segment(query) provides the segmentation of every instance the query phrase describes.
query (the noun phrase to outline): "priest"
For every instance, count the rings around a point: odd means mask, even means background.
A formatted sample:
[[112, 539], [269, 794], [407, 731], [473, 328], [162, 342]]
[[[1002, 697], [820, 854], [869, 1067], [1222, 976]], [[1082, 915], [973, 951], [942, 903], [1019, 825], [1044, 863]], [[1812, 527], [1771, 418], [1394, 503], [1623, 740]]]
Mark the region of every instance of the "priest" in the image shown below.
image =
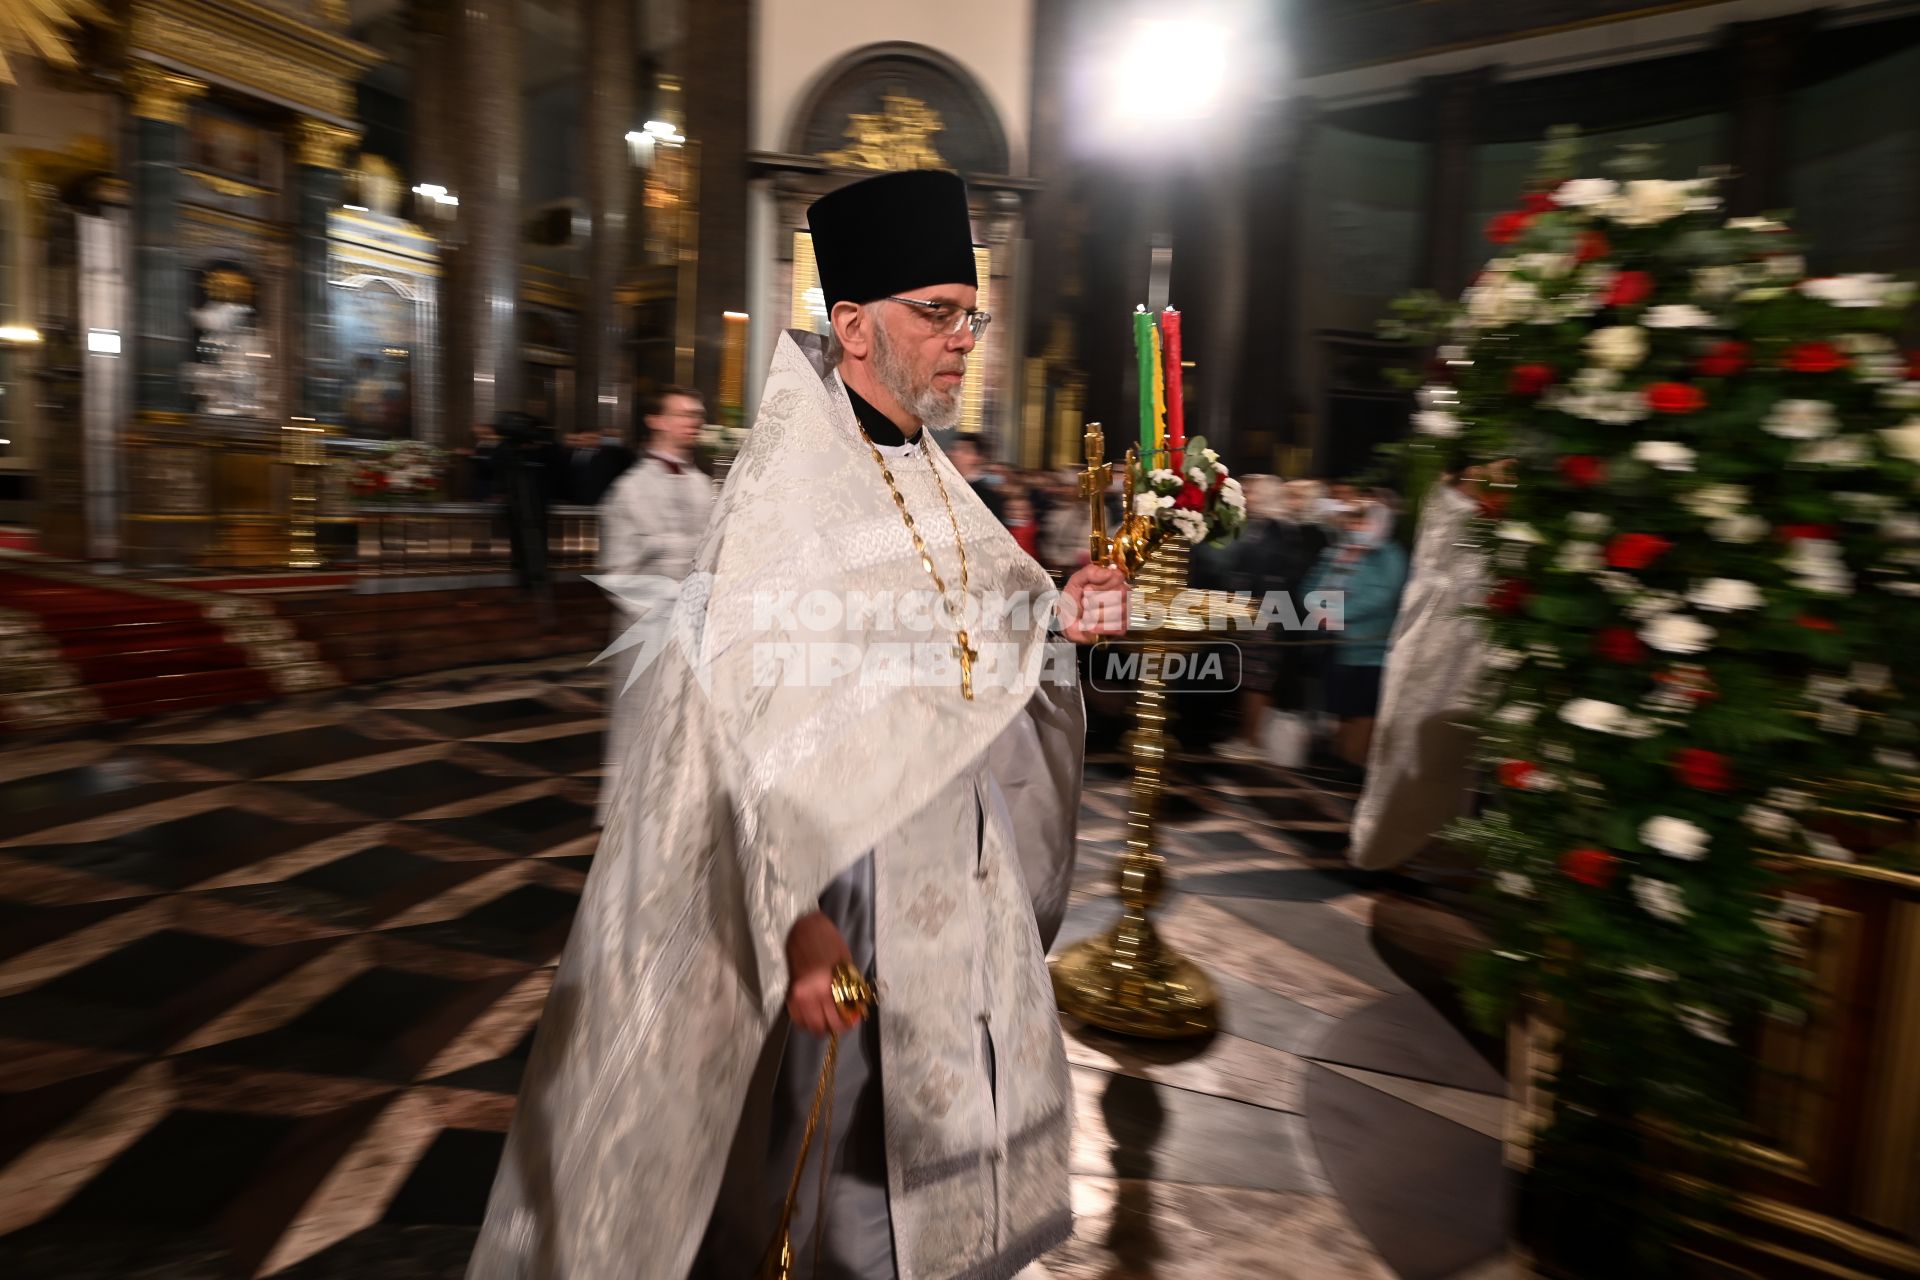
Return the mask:
[[[669, 1280], [752, 1276], [786, 1197], [829, 1036], [840, 1036], [822, 1192], [811, 1169], [791, 1231], [800, 1274], [822, 1280], [937, 1280], [1011, 1276], [1068, 1234], [1069, 1081], [1043, 956], [1069, 887], [1084, 726], [1070, 646], [1125, 629], [1125, 582], [1110, 567], [1082, 567], [1059, 596], [946, 459], [930, 431], [956, 422], [967, 361], [990, 318], [980, 311], [965, 187], [953, 174], [920, 171], [876, 177], [821, 198], [808, 216], [833, 332], [780, 338], [750, 440], [734, 464], [647, 682], [643, 718], [649, 729], [626, 765], [535, 1045], [470, 1275], [475, 1280]], [[850, 961], [879, 992], [872, 1015], [853, 1026], [831, 999], [832, 972]]]

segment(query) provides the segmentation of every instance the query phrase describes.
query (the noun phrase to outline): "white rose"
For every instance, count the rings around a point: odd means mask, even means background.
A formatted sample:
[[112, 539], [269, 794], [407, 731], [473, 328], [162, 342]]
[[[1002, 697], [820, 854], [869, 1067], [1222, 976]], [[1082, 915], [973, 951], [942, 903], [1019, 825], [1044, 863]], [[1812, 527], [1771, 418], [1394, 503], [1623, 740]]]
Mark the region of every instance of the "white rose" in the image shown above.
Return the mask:
[[1516, 267], [1541, 277], [1554, 278], [1568, 274], [1575, 264], [1572, 254], [1558, 253], [1532, 253], [1519, 256]]
[[1525, 703], [1510, 703], [1500, 708], [1492, 718], [1499, 723], [1516, 726], [1527, 726], [1534, 722], [1541, 708], [1537, 704]]
[[1906, 380], [1881, 388], [1880, 399], [1887, 407], [1900, 410], [1920, 409], [1920, 381]]
[[1664, 652], [1687, 655], [1702, 653], [1710, 647], [1716, 635], [1715, 630], [1689, 615], [1677, 613], [1666, 613], [1651, 619], [1640, 630], [1639, 635], [1649, 646]]
[[1715, 612], [1727, 612], [1756, 609], [1764, 606], [1764, 598], [1754, 583], [1745, 580], [1726, 578], [1714, 578], [1696, 584], [1688, 594], [1689, 601], [1703, 609]]
[[1879, 434], [1888, 452], [1908, 462], [1920, 464], [1920, 415], [1907, 420], [1897, 427], [1879, 430]]
[[1802, 835], [1812, 856], [1832, 861], [1850, 863], [1856, 860], [1854, 854], [1832, 838], [1816, 832], [1803, 831]]
[[1443, 409], [1427, 409], [1414, 414], [1413, 427], [1417, 433], [1443, 438], [1457, 437], [1465, 425], [1452, 413]]
[[1604, 513], [1594, 512], [1576, 512], [1569, 515], [1568, 524], [1571, 531], [1586, 537], [1595, 537], [1605, 534], [1611, 527], [1611, 517]]
[[1694, 328], [1708, 327], [1716, 323], [1716, 318], [1700, 308], [1691, 304], [1667, 304], [1652, 308], [1641, 317], [1641, 322], [1646, 328], [1663, 329]]
[[1829, 439], [1804, 442], [1795, 450], [1790, 461], [1801, 465], [1849, 469], [1864, 467], [1872, 461], [1872, 450], [1864, 434], [1850, 434]]
[[1781, 564], [1795, 575], [1795, 584], [1801, 588], [1817, 594], [1841, 596], [1853, 594], [1854, 578], [1838, 545], [1828, 540], [1803, 538], [1793, 540]]
[[1716, 1043], [1730, 1046], [1735, 1043], [1729, 1031], [1729, 1023], [1724, 1015], [1695, 1006], [1675, 1006], [1675, 1016], [1688, 1031], [1701, 1038]]
[[1748, 514], [1729, 517], [1714, 522], [1709, 530], [1711, 536], [1718, 541], [1736, 544], [1750, 544], [1758, 541], [1765, 536], [1769, 529], [1767, 522], [1756, 516]]
[[1671, 612], [1685, 602], [1681, 597], [1671, 592], [1656, 590], [1641, 590], [1625, 608], [1629, 616], [1642, 621]]
[[1783, 232], [1787, 229], [1784, 223], [1769, 218], [1753, 216], [1745, 216], [1728, 219], [1724, 226], [1729, 230], [1762, 233], [1772, 233]]
[[1761, 804], [1750, 804], [1743, 813], [1742, 821], [1749, 829], [1762, 836], [1778, 840], [1784, 840], [1790, 837], [1798, 824], [1777, 809]]
[[1681, 496], [1681, 504], [1694, 514], [1704, 519], [1722, 519], [1736, 515], [1746, 507], [1750, 500], [1750, 490], [1745, 486], [1729, 484], [1709, 484]]
[[1618, 733], [1630, 717], [1625, 708], [1616, 704], [1592, 699], [1580, 698], [1569, 701], [1560, 708], [1559, 717], [1565, 723], [1599, 733]]
[[1825, 401], [1809, 399], [1783, 399], [1774, 404], [1762, 425], [1763, 430], [1782, 438], [1802, 441], [1820, 439], [1831, 435], [1838, 425], [1833, 405]]
[[1586, 209], [1613, 199], [1619, 193], [1619, 184], [1615, 180], [1600, 178], [1569, 179], [1556, 189], [1552, 195], [1553, 202], [1563, 208]]
[[1624, 226], [1649, 226], [1667, 221], [1687, 210], [1695, 196], [1693, 184], [1660, 179], [1636, 179], [1628, 182], [1622, 192], [1606, 203], [1602, 211]]
[[1555, 563], [1559, 571], [1582, 575], [1589, 575], [1599, 572], [1604, 566], [1603, 552], [1597, 543], [1581, 540], [1572, 540], [1564, 543]]
[[1545, 538], [1529, 524], [1523, 522], [1505, 521], [1496, 527], [1496, 536], [1503, 540], [1539, 545], [1544, 544]]
[[1693, 449], [1675, 442], [1650, 440], [1641, 442], [1635, 446], [1632, 457], [1665, 471], [1684, 472], [1694, 470], [1697, 455]]
[[1910, 773], [1920, 770], [1920, 757], [1909, 751], [1890, 748], [1883, 748], [1875, 751], [1873, 760], [1883, 768]]
[[1891, 541], [1902, 542], [1920, 541], [1920, 516], [1904, 512], [1897, 512], [1888, 515], [1880, 522], [1879, 531], [1881, 535]]
[[1243, 488], [1236, 479], [1229, 477], [1223, 481], [1220, 493], [1221, 499], [1225, 504], [1237, 510], [1245, 511], [1246, 502]]
[[1639, 837], [1644, 844], [1668, 856], [1685, 861], [1699, 861], [1705, 857], [1710, 843], [1710, 837], [1704, 829], [1685, 819], [1662, 815], [1646, 820], [1639, 829]]
[[1683, 922], [1692, 914], [1686, 905], [1683, 892], [1679, 886], [1667, 881], [1636, 876], [1631, 883], [1632, 893], [1642, 909], [1660, 919], [1673, 923]]
[[1732, 295], [1740, 286], [1740, 275], [1734, 266], [1712, 266], [1694, 270], [1694, 292], [1710, 301], [1720, 301]]
[[1499, 892], [1515, 897], [1528, 898], [1534, 896], [1533, 882], [1525, 876], [1512, 871], [1501, 871], [1496, 874], [1495, 883]]
[[1154, 517], [1163, 501], [1170, 506], [1172, 499], [1164, 499], [1150, 493], [1135, 494], [1134, 503], [1134, 514], [1144, 517], [1150, 518]]
[[1868, 308], [1886, 305], [1897, 283], [1891, 276], [1880, 273], [1855, 273], [1804, 280], [1798, 285], [1802, 293], [1840, 308]]
[[1618, 325], [1599, 329], [1588, 335], [1584, 345], [1589, 358], [1607, 369], [1624, 370], [1638, 366], [1644, 360], [1647, 353], [1647, 338], [1644, 330], [1635, 325]]
[[1166, 468], [1157, 468], [1150, 471], [1147, 478], [1150, 485], [1165, 485], [1177, 488], [1180, 484], [1180, 478], [1173, 470]]

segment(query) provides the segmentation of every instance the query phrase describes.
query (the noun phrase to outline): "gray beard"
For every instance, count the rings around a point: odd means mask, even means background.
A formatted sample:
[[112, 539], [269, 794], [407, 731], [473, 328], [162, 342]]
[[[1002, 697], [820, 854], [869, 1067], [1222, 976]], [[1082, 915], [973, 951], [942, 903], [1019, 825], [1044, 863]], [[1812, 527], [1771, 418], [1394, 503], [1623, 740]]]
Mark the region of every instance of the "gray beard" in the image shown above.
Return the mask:
[[946, 394], [931, 384], [918, 386], [913, 384], [910, 372], [890, 343], [883, 326], [876, 324], [874, 328], [874, 373], [882, 387], [908, 412], [928, 428], [943, 429], [954, 426], [959, 419], [961, 386]]

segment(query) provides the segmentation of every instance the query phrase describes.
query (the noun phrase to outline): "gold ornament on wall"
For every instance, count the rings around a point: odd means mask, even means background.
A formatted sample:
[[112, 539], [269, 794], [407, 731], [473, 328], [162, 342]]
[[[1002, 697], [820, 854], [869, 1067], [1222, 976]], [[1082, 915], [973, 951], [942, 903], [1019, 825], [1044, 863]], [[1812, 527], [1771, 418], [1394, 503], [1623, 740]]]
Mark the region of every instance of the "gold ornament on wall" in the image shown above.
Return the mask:
[[142, 62], [137, 62], [128, 66], [123, 75], [123, 83], [132, 98], [132, 111], [135, 116], [183, 126], [188, 122], [189, 104], [207, 91], [207, 84], [198, 79]]
[[883, 171], [949, 167], [931, 141], [932, 136], [945, 130], [940, 114], [924, 102], [896, 91], [882, 95], [882, 111], [875, 113], [852, 113], [844, 130], [850, 145], [821, 155], [828, 164], [852, 168]]
[[107, 16], [90, 0], [0, 0], [0, 83], [11, 85], [17, 83], [7, 56], [22, 53], [39, 57], [60, 68], [73, 69], [76, 64], [66, 32], [83, 18], [104, 23]]

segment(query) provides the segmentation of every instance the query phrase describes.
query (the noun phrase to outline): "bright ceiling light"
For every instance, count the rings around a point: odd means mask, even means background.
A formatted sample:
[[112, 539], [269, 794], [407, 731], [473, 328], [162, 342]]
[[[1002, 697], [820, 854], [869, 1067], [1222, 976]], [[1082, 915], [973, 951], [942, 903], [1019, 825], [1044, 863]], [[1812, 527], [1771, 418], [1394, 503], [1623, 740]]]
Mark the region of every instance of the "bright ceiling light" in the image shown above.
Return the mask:
[[1218, 107], [1231, 70], [1232, 36], [1224, 25], [1202, 21], [1150, 20], [1137, 23], [1114, 65], [1112, 97], [1114, 113], [1123, 122], [1136, 127], [1151, 127], [1205, 118]]

